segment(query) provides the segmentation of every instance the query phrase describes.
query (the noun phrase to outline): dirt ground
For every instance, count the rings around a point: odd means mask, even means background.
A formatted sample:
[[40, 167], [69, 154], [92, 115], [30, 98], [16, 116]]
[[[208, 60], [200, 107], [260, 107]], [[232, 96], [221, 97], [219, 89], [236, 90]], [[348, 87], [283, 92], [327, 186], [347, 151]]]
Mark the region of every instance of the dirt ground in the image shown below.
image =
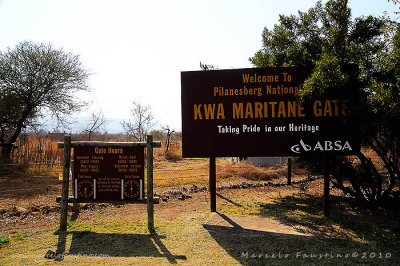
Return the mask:
[[[42, 227], [57, 226], [59, 222], [59, 218], [60, 204], [55, 201], [56, 197], [61, 194], [61, 184], [56, 175], [40, 176], [14, 175], [6, 175], [0, 177], [0, 234], [10, 234], [14, 232], [22, 233], [31, 232], [33, 225], [36, 229]], [[207, 184], [199, 184], [195, 185], [188, 185], [177, 187], [161, 187], [155, 188], [155, 192], [163, 199], [156, 207], [157, 214], [166, 219], [173, 219], [183, 213], [199, 211], [205, 212], [209, 211], [210, 206], [210, 202]], [[257, 182], [236, 176], [222, 180], [217, 185], [218, 196], [216, 200], [229, 202], [229, 195], [235, 190], [241, 190], [245, 191], [250, 190], [267, 191], [277, 191], [277, 187], [272, 186], [275, 184], [284, 185], [287, 180], [283, 177], [266, 182]], [[111, 211], [113, 217], [117, 215], [122, 214], [125, 218], [128, 214], [131, 220], [141, 219], [146, 212], [146, 204], [98, 204], [82, 203], [79, 219], [90, 219], [99, 211]], [[302, 180], [306, 177], [294, 176], [293, 182]], [[218, 221], [213, 218], [209, 222], [218, 224]], [[282, 185], [279, 190], [286, 189]], [[262, 186], [260, 185], [267, 184], [271, 186]], [[71, 203], [68, 207], [72, 210]], [[240, 224], [242, 221], [236, 221]], [[247, 221], [246, 224], [252, 224]], [[286, 230], [289, 228], [285, 228], [281, 230]], [[253, 223], [256, 225], [257, 221]]]
[[[25, 177], [3, 176], [1, 180], [0, 213], [0, 235], [4, 243], [9, 235], [9, 242], [0, 246], [0, 264], [55, 264], [59, 265], [86, 264], [166, 265], [172, 263], [195, 265], [206, 264], [250, 265], [259, 264], [293, 265], [301, 264], [350, 265], [358, 264], [375, 265], [398, 265], [400, 257], [397, 247], [399, 243], [399, 220], [383, 213], [373, 213], [355, 206], [336, 189], [331, 189], [332, 200], [331, 219], [326, 219], [322, 214], [323, 178], [294, 175], [292, 185], [287, 185], [285, 176], [263, 181], [253, 181], [237, 176], [220, 180], [217, 185], [217, 212], [210, 213], [210, 196], [205, 183], [170, 187], [156, 187], [156, 191], [162, 199], [155, 207], [155, 217], [156, 235], [148, 234], [147, 226], [146, 204], [80, 204], [81, 210], [79, 214], [69, 211], [69, 230], [63, 234], [58, 232], [60, 205], [54, 200], [62, 191], [57, 176]], [[307, 254], [349, 254], [378, 254], [385, 258], [366, 260], [359, 256], [345, 260], [338, 257], [321, 260], [309, 258]], [[48, 251], [69, 255], [61, 261], [45, 258]], [[282, 253], [289, 254], [289, 259], [266, 259], [266, 255]], [[81, 254], [93, 254], [98, 252], [107, 254], [112, 258], [82, 257]], [[265, 257], [253, 259], [253, 255]], [[300, 258], [297, 254], [306, 254]]]
[[56, 188], [59, 183], [57, 176], [41, 176], [19, 175], [5, 175], [0, 177], [0, 201], [9, 198], [16, 198], [28, 196], [33, 196], [47, 192], [52, 189]]

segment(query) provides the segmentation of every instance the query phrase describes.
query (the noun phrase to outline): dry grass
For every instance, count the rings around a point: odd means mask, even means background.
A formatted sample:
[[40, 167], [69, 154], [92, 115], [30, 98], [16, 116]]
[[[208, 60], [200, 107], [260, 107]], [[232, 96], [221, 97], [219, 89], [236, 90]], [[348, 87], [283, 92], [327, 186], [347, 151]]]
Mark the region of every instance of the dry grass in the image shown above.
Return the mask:
[[[192, 184], [200, 184], [207, 185], [209, 181], [209, 159], [182, 159], [178, 161], [156, 161], [154, 167], [154, 184], [158, 187], [171, 187]], [[241, 163], [237, 164], [221, 158], [216, 160], [217, 174], [217, 182], [221, 182], [222, 180], [235, 179], [239, 178], [243, 180], [254, 181], [271, 181], [280, 178], [286, 178], [288, 169], [274, 166], [270, 167], [260, 167], [250, 164]], [[295, 170], [292, 175], [304, 175], [303, 171]]]
[[[198, 184], [207, 185], [209, 176], [209, 159], [182, 159], [182, 143], [178, 140], [174, 141], [169, 148], [168, 153], [165, 153], [165, 141], [161, 139], [162, 147], [154, 149], [154, 185], [157, 187], [173, 187], [191, 184]], [[25, 140], [18, 143], [20, 148], [14, 152], [14, 162], [21, 164], [19, 168], [13, 169], [28, 175], [57, 175], [63, 171], [60, 165], [63, 149], [56, 148], [59, 141], [45, 137], [38, 138], [30, 137]], [[285, 175], [286, 170], [278, 167], [266, 168], [262, 168], [249, 164], [235, 164], [222, 159], [217, 159], [217, 181], [232, 178], [240, 177], [246, 180], [253, 181], [263, 181], [275, 179]]]
[[190, 184], [199, 184], [208, 182], [208, 160], [194, 160], [186, 159], [178, 162], [162, 162], [156, 163], [154, 173], [154, 185], [163, 187], [168, 186], [176, 186]]
[[[129, 204], [120, 206], [91, 209], [82, 212], [77, 221], [70, 220], [69, 229], [65, 234], [59, 233], [55, 227], [58, 221], [58, 215], [38, 216], [15, 223], [10, 231], [2, 231], [5, 223], [0, 223], [0, 265], [27, 264], [46, 264], [69, 265], [73, 264], [158, 265], [177, 263], [196, 265], [210, 264], [223, 265], [243, 264], [247, 265], [264, 264], [293, 265], [314, 264], [344, 265], [364, 264], [377, 265], [399, 265], [399, 219], [382, 211], [372, 212], [356, 206], [340, 194], [336, 189], [332, 189], [332, 203], [331, 218], [325, 218], [322, 214], [322, 180], [311, 182], [308, 191], [299, 194], [299, 185], [248, 189], [218, 190], [217, 207], [220, 217], [225, 217], [225, 223], [232, 223], [227, 226], [215, 225], [206, 225], [210, 216], [209, 209], [208, 192], [193, 194], [193, 198], [184, 201], [172, 200], [155, 206], [156, 235], [150, 235], [147, 231], [145, 205]], [[164, 154], [163, 148], [155, 150], [154, 174], [155, 188], [167, 190], [166, 187], [208, 183], [209, 159], [182, 159], [179, 144], [171, 148], [168, 155]], [[277, 167], [262, 168], [247, 164], [234, 164], [222, 159], [217, 159], [217, 181], [231, 180], [238, 183], [247, 180], [252, 182], [273, 180], [286, 177], [286, 169]], [[301, 256], [297, 257], [298, 253], [307, 255], [314, 254], [352, 255], [358, 253], [359, 257], [319, 259]], [[45, 259], [44, 254], [50, 249], [54, 251], [65, 252], [70, 255], [57, 261]], [[265, 258], [265, 255], [279, 254], [290, 254], [289, 258]], [[294, 168], [293, 176], [305, 178], [306, 172]], [[248, 228], [252, 221], [263, 225], [265, 230], [258, 228]], [[51, 170], [41, 166], [30, 170], [39, 172]], [[90, 254], [105, 254], [110, 257], [89, 257]], [[283, 230], [288, 227], [299, 233], [295, 235]], [[375, 258], [362, 258], [363, 253], [368, 255], [375, 254]], [[241, 227], [232, 221], [247, 221]], [[380, 254], [384, 256], [391, 254], [390, 258], [379, 258]], [[257, 256], [261, 254], [264, 258], [251, 257], [253, 254]], [[35, 204], [40, 197], [33, 197]], [[25, 198], [15, 199], [25, 202]]]
[[30, 136], [25, 139], [20, 139], [17, 141], [18, 149], [15, 149], [12, 155], [13, 162], [18, 164], [37, 163], [47, 164], [58, 163], [62, 162], [63, 150], [58, 148], [58, 140], [52, 139], [45, 136], [39, 137]]
[[286, 175], [286, 171], [282, 168], [278, 167], [267, 167], [269, 168], [262, 167], [258, 167], [254, 165], [250, 164], [225, 164], [225, 167], [222, 168], [219, 174], [222, 177], [228, 178], [229, 177], [241, 177], [249, 180], [256, 181], [264, 181], [269, 180], [276, 179], [282, 176]]
[[[209, 202], [202, 202], [203, 195], [196, 195], [191, 199], [183, 201], [173, 200], [156, 206], [155, 211], [156, 234], [152, 235], [147, 232], [145, 205], [124, 205], [119, 208], [113, 207], [83, 211], [77, 221], [69, 222], [69, 230], [65, 233], [59, 233], [55, 227], [47, 225], [32, 230], [28, 233], [16, 230], [12, 234], [0, 236], [4, 243], [0, 249], [0, 264], [8, 265], [19, 264], [51, 264], [64, 265], [79, 264], [83, 265], [98, 264], [133, 265], [168, 265], [172, 263], [195, 265], [345, 265], [399, 265], [399, 245], [398, 219], [384, 213], [374, 213], [355, 207], [342, 198], [333, 197], [331, 218], [326, 218], [322, 215], [321, 200], [321, 190], [322, 180], [311, 182], [309, 191], [300, 197], [295, 186], [276, 188], [228, 190], [220, 191], [217, 200], [217, 214], [209, 215]], [[55, 260], [45, 259], [44, 254], [49, 250], [68, 253], [66, 257]], [[216, 216], [224, 223], [210, 223], [212, 216]], [[287, 258], [279, 257], [278, 254], [290, 254]], [[264, 256], [276, 254], [275, 258]], [[108, 257], [92, 256], [102, 254]]]
[[[33, 136], [29, 136], [18, 140], [16, 144], [19, 148], [14, 149], [11, 158], [13, 163], [19, 165], [30, 165], [36, 167], [32, 167], [32, 171], [39, 171], [45, 165], [52, 167], [56, 167], [62, 163], [63, 157], [63, 149], [58, 148], [58, 142], [62, 141], [45, 136], [41, 136], [37, 137]], [[165, 153], [165, 141], [161, 140], [162, 147], [154, 149], [154, 161], [178, 161], [182, 160], [182, 146], [180, 140], [176, 140], [169, 148], [168, 153]], [[117, 142], [122, 140], [116, 140], [110, 139], [109, 142]]]
[[25, 173], [28, 175], [32, 175], [36, 176], [41, 175], [57, 175], [60, 173], [62, 173], [62, 166], [59, 164], [49, 165], [45, 165], [37, 164], [35, 165], [28, 165], [26, 168]]
[[155, 149], [154, 153], [156, 162], [157, 161], [164, 161], [162, 160], [171, 161], [178, 161], [182, 160], [182, 148], [181, 141], [177, 141], [169, 147], [168, 152], [164, 152], [166, 151], [165, 144], [165, 142], [161, 141], [162, 147], [160, 148]]

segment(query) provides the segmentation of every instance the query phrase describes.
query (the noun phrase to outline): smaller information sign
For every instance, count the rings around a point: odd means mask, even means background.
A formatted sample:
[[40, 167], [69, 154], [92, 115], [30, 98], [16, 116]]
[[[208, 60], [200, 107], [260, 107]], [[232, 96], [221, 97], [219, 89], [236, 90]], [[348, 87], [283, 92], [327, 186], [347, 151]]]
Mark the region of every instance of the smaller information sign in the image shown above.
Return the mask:
[[79, 146], [74, 148], [74, 178], [73, 183], [74, 197], [79, 202], [97, 202], [120, 201], [138, 201], [144, 199], [144, 147], [129, 147], [107, 146], [95, 147], [97, 146]]

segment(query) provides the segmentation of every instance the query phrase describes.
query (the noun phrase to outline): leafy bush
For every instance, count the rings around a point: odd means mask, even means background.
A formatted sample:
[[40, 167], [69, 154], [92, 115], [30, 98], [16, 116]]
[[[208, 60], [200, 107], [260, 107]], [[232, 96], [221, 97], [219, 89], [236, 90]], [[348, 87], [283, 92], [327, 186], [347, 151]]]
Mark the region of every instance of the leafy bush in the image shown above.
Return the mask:
[[[360, 139], [363, 149], [355, 154], [356, 159], [348, 157], [337, 157], [329, 159], [329, 166], [333, 183], [345, 193], [354, 197], [361, 202], [373, 205], [390, 205], [392, 192], [400, 180], [400, 26], [386, 17], [376, 17], [370, 16], [351, 19], [351, 11], [346, 0], [330, 0], [324, 5], [320, 2], [306, 12], [299, 12], [297, 16], [280, 16], [279, 24], [274, 26], [273, 30], [263, 29], [263, 48], [249, 60], [257, 67], [302, 65], [311, 67], [313, 71], [310, 77], [305, 81], [304, 89], [299, 95], [300, 99], [306, 103], [316, 97], [329, 96], [332, 91], [344, 93], [356, 104], [350, 111], [350, 115], [344, 123], [359, 125]], [[321, 173], [320, 158], [300, 158], [303, 163], [316, 172]], [[371, 158], [370, 151], [378, 160]]]

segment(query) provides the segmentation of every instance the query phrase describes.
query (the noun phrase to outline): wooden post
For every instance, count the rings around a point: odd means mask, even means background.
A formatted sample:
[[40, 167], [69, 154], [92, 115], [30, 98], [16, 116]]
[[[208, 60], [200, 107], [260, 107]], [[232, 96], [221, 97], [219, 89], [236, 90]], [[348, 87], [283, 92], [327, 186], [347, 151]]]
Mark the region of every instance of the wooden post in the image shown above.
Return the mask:
[[329, 217], [330, 213], [330, 186], [329, 167], [329, 159], [325, 154], [323, 157], [324, 185], [323, 212], [325, 217]]
[[62, 194], [61, 197], [61, 208], [60, 227], [60, 231], [66, 231], [67, 229], [67, 215], [68, 207], [69, 175], [70, 162], [71, 152], [71, 136], [65, 134], [64, 139], [64, 148], [63, 169]]
[[153, 191], [153, 136], [151, 135], [147, 135], [147, 201], [148, 223], [148, 229], [150, 233], [154, 233], [155, 232], [154, 225], [154, 212]]
[[211, 212], [216, 212], [216, 158], [214, 157], [210, 157], [209, 176], [209, 182], [210, 198], [210, 202]]
[[288, 158], [287, 165], [288, 169], [287, 180], [287, 184], [290, 185], [291, 185], [292, 168], [292, 158]]

